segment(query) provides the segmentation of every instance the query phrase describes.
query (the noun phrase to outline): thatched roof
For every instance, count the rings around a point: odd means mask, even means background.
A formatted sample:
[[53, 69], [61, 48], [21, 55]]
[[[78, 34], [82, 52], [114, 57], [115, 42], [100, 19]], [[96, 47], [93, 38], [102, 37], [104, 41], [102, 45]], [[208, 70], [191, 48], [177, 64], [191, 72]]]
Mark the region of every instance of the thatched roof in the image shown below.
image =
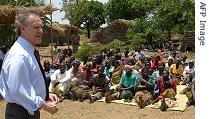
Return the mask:
[[71, 34], [76, 34], [81, 33], [81, 30], [76, 26], [69, 24], [60, 24], [61, 27], [65, 29], [66, 34], [70, 33]]
[[[52, 23], [52, 29], [56, 31], [57, 31], [59, 36], [65, 36], [65, 29], [61, 27], [58, 23]], [[46, 26], [51, 27], [51, 25], [50, 24], [46, 24]]]
[[[2, 5], [4, 6], [0, 6], [0, 24], [14, 24], [15, 20], [15, 15], [25, 7], [21, 6], [16, 6], [6, 5]], [[42, 6], [38, 7], [39, 11], [40, 9], [41, 15], [42, 16], [52, 13], [52, 12], [57, 10], [57, 8], [54, 8], [50, 5], [46, 6]], [[32, 9], [37, 7], [31, 7]]]
[[73, 30], [79, 30], [76, 26], [69, 24], [60, 24], [60, 26], [66, 30], [72, 29]]
[[124, 19], [116, 19], [118, 20], [114, 20], [114, 21], [109, 24], [111, 25], [120, 24], [129, 25], [129, 21]]

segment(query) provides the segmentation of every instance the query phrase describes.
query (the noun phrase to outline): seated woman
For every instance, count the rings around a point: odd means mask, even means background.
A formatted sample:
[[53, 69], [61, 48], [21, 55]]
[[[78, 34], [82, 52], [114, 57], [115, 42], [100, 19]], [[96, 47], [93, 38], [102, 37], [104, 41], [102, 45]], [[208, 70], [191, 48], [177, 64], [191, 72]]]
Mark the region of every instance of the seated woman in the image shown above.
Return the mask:
[[167, 83], [168, 81], [172, 84], [170, 86], [176, 93], [176, 80], [172, 79], [169, 78], [169, 74], [168, 71], [163, 71], [163, 75], [158, 78], [157, 81], [157, 86], [159, 90], [159, 96], [163, 94], [166, 89], [166, 86], [164, 85], [166, 81]]
[[164, 97], [162, 98], [167, 98], [174, 99], [176, 94], [176, 93], [173, 89], [171, 85], [171, 82], [170, 81], [166, 81], [165, 80], [164, 85], [165, 90], [162, 95]]
[[155, 82], [154, 80], [155, 78], [151, 75], [153, 74], [153, 70], [152, 69], [147, 67], [147, 68], [142, 69], [142, 71], [139, 75], [139, 77], [137, 83], [136, 91], [135, 96], [135, 100], [137, 104], [138, 104], [140, 108], [143, 108], [148, 105], [151, 104], [152, 97], [151, 90], [152, 92], [152, 88]]
[[151, 67], [154, 71], [155, 70], [158, 68], [158, 65], [160, 61], [160, 56], [158, 54], [156, 57], [151, 60]]
[[102, 66], [101, 65], [98, 69], [98, 74], [93, 75], [92, 80], [93, 80], [92, 93], [91, 91], [90, 103], [92, 103], [96, 101], [97, 100], [101, 99], [105, 94], [105, 92], [109, 90], [108, 84], [109, 82], [109, 78], [105, 75], [103, 74], [104, 70], [104, 67]]
[[88, 63], [81, 69], [80, 69], [82, 81], [83, 81], [82, 85], [86, 87], [87, 87], [89, 88], [87, 89], [92, 88], [93, 83], [92, 78], [93, 74], [91, 70], [91, 65], [92, 64]]
[[169, 103], [166, 103], [166, 100], [164, 99], [169, 98], [171, 100], [176, 100], [175, 96], [176, 94], [176, 93], [173, 88], [172, 89], [171, 82], [167, 80], [165, 81], [164, 82], [164, 86], [165, 90], [164, 91], [154, 102], [159, 102], [157, 101], [161, 100], [161, 104], [159, 105], [161, 110], [164, 111], [166, 111], [167, 108], [172, 107], [174, 106]]
[[111, 60], [107, 60], [109, 61], [105, 61], [105, 63], [104, 74], [110, 78], [112, 76], [112, 72], [113, 72], [115, 67], [111, 65]]
[[155, 80], [153, 76], [152, 77], [153, 71], [151, 68], [146, 67], [145, 68], [144, 67], [140, 73], [139, 75], [138, 73], [138, 78], [136, 90], [137, 91], [144, 89], [143, 90], [145, 89], [151, 91], [152, 88], [155, 82]]
[[125, 102], [131, 102], [133, 97], [135, 93], [136, 82], [137, 80], [137, 76], [133, 71], [133, 70], [130, 65], [125, 65], [125, 72], [122, 76], [120, 80], [120, 84], [118, 85], [117, 90], [121, 91], [120, 92], [120, 97], [121, 99], [125, 99]]
[[91, 77], [91, 73], [90, 69], [88, 69], [88, 73], [86, 72], [87, 70], [83, 68], [81, 69], [79, 69], [80, 63], [78, 60], [74, 60], [72, 63], [72, 68], [68, 71], [70, 75], [70, 79], [71, 89], [69, 92], [69, 98], [75, 101], [77, 100], [81, 101], [81, 102], [87, 98], [86, 95], [88, 91], [87, 90], [91, 87], [92, 83], [90, 79]]

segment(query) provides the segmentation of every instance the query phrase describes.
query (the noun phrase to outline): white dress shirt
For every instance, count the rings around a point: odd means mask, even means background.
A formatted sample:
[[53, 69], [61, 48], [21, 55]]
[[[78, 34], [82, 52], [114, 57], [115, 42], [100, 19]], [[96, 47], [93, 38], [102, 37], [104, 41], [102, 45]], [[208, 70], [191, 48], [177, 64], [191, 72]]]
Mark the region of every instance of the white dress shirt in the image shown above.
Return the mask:
[[6, 101], [11, 103], [15, 103], [20, 105], [24, 107], [30, 114], [39, 109], [44, 102], [44, 101], [46, 94], [45, 82], [42, 74], [40, 70], [39, 65], [34, 55], [34, 47], [30, 42], [25, 39], [21, 37], [18, 37], [18, 38], [5, 57], [2, 67], [0, 78], [0, 92]]

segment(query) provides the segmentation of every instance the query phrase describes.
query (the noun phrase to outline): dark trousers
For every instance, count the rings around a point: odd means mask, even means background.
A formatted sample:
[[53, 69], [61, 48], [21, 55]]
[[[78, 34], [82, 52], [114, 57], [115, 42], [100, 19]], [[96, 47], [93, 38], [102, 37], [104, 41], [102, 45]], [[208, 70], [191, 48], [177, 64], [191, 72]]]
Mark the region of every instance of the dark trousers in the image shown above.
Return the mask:
[[5, 115], [5, 119], [40, 119], [40, 114], [39, 110], [35, 111], [34, 114], [35, 115], [30, 115], [26, 109], [19, 105], [14, 103], [7, 103], [6, 108]]

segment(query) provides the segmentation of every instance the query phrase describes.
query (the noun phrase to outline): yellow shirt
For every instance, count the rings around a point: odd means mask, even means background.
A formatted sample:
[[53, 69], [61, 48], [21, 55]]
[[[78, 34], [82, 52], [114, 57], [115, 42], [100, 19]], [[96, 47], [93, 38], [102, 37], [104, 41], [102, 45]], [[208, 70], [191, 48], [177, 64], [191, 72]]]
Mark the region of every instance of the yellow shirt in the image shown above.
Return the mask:
[[183, 66], [181, 64], [177, 70], [176, 68], [176, 64], [172, 64], [170, 67], [169, 72], [170, 70], [170, 73], [178, 75], [182, 75], [184, 70]]

